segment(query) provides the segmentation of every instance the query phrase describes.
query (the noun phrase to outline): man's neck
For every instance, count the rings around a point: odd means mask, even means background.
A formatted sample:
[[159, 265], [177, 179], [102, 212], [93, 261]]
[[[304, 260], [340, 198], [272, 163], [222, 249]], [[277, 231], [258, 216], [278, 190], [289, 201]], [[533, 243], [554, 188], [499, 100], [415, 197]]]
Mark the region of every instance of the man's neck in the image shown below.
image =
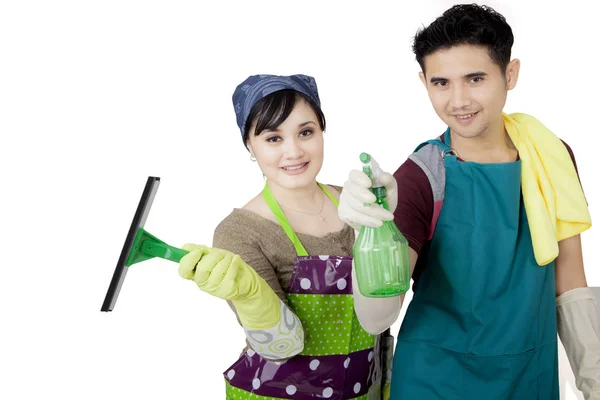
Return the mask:
[[477, 137], [469, 138], [464, 138], [456, 134], [451, 131], [451, 148], [457, 152], [459, 157], [464, 160], [482, 163], [498, 163], [511, 162], [517, 159], [518, 153], [516, 148], [505, 130], [503, 123], [493, 127], [489, 127]]

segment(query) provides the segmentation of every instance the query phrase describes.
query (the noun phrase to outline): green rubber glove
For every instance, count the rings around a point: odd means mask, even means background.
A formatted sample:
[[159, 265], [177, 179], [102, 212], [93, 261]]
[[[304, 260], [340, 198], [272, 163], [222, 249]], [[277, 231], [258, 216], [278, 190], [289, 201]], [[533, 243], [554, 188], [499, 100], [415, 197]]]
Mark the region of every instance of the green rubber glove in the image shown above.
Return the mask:
[[281, 315], [279, 298], [265, 280], [258, 275], [255, 270], [243, 261], [240, 256], [225, 250], [192, 244], [185, 244], [182, 249], [189, 251], [179, 262], [179, 275], [184, 278], [195, 282], [201, 290], [219, 298], [232, 301], [240, 321], [245, 328], [251, 330], [261, 330], [271, 328], [279, 323]]

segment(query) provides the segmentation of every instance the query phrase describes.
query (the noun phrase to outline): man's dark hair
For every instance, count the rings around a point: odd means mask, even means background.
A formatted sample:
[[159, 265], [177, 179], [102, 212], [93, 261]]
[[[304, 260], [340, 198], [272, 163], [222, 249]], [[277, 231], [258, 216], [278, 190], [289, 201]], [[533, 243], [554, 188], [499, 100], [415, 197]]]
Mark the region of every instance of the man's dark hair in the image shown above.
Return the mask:
[[512, 30], [503, 16], [490, 7], [476, 4], [462, 4], [454, 6], [446, 11], [427, 27], [419, 30], [414, 38], [413, 51], [422, 70], [425, 74], [424, 58], [429, 55], [439, 50], [461, 45], [478, 45], [487, 47], [490, 58], [505, 71], [510, 60], [511, 50], [514, 40]]

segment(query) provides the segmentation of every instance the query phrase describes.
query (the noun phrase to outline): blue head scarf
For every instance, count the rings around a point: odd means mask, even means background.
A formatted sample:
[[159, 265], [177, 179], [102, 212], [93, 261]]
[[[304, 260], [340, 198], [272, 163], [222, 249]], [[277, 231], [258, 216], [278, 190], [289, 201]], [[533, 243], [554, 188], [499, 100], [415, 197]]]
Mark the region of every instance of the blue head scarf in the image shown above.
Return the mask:
[[268, 95], [281, 90], [290, 89], [306, 95], [317, 107], [321, 107], [315, 78], [305, 75], [278, 76], [274, 75], [253, 75], [244, 80], [235, 90], [232, 97], [237, 123], [243, 139], [247, 119], [253, 106], [260, 100]]

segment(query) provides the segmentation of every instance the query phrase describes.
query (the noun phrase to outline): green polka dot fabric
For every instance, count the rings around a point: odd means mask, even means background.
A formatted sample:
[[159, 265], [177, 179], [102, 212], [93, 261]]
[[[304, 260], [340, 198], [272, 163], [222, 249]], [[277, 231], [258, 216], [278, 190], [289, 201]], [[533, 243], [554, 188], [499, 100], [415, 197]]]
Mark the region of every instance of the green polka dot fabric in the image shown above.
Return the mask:
[[303, 351], [297, 355], [282, 361], [268, 361], [251, 348], [223, 373], [227, 383], [227, 400], [262, 399], [287, 400], [312, 398], [354, 400], [381, 399], [383, 364], [378, 337], [368, 334], [361, 326], [354, 310], [351, 282], [352, 257], [326, 256], [305, 256], [296, 258], [293, 274], [286, 292], [289, 307], [301, 322], [304, 334]]
[[333, 355], [341, 355], [374, 347], [375, 337], [367, 333], [361, 326], [354, 312], [352, 295], [327, 295], [287, 294], [288, 302], [302, 323], [305, 335], [305, 346], [302, 355], [314, 356]]
[[[289, 400], [287, 399], [278, 398], [272, 397], [268, 397], [262, 396], [245, 391], [241, 389], [236, 388], [232, 386], [226, 381], [226, 400]], [[368, 395], [366, 394], [361, 396], [353, 398], [347, 400], [368, 400]]]
[[248, 392], [242, 389], [237, 388], [232, 386], [226, 380], [226, 400], [243, 400], [247, 399], [260, 400], [287, 400], [282, 398], [268, 397], [262, 396]]
[[352, 324], [353, 334], [351, 342], [349, 352], [355, 352], [374, 347], [375, 341], [375, 336], [371, 335], [363, 329], [358, 320], [356, 313], [353, 313]]

